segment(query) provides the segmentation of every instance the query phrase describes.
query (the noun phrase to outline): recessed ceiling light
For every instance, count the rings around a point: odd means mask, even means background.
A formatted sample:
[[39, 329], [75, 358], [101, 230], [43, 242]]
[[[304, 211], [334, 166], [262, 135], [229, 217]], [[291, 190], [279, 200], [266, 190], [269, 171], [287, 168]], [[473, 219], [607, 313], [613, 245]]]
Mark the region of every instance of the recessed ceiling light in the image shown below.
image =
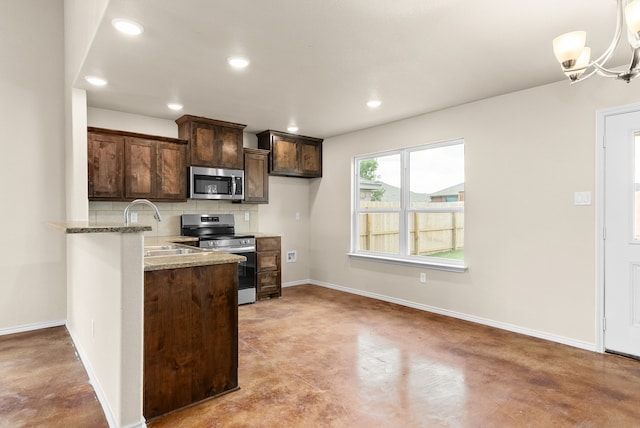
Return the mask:
[[119, 18], [116, 18], [111, 21], [113, 27], [115, 28], [123, 34], [135, 36], [140, 34], [144, 31], [143, 27], [139, 24], [133, 21], [128, 20]]
[[289, 126], [287, 129], [288, 131], [293, 133], [297, 132], [299, 128], [296, 126]]
[[239, 57], [229, 57], [227, 61], [232, 67], [240, 69], [243, 68], [247, 67], [250, 63], [248, 59], [243, 58]]
[[87, 82], [95, 86], [104, 86], [108, 83], [105, 79], [95, 76], [86, 76], [85, 79]]
[[182, 109], [183, 107], [183, 105], [176, 103], [168, 103], [167, 106], [169, 108], [172, 110], [177, 111]]
[[367, 106], [370, 108], [376, 108], [380, 106], [381, 105], [381, 101], [379, 100], [371, 100], [367, 102]]

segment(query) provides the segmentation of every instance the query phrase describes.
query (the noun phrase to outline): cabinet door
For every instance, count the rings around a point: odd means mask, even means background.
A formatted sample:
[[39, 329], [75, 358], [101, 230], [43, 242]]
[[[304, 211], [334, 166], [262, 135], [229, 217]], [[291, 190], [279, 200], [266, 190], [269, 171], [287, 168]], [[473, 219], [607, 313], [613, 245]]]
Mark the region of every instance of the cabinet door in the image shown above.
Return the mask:
[[284, 174], [291, 173], [296, 174], [298, 170], [297, 142], [291, 139], [274, 136], [273, 138], [272, 151], [272, 173]]
[[268, 271], [268, 272], [257, 273], [257, 294], [259, 298], [276, 293], [280, 293], [281, 287], [281, 271]]
[[272, 271], [279, 270], [280, 266], [280, 251], [268, 251], [266, 252], [261, 252], [257, 253], [257, 269], [259, 272], [268, 271]]
[[299, 157], [299, 170], [303, 175], [311, 177], [322, 177], [322, 157], [321, 144], [304, 141], [299, 141], [298, 153]]
[[268, 151], [251, 149], [245, 149], [244, 156], [245, 188], [244, 202], [255, 203], [268, 203], [268, 163]]
[[256, 239], [256, 244], [257, 252], [272, 251], [276, 251], [280, 252], [281, 248], [281, 237], [261, 237]]
[[215, 151], [215, 155], [214, 164], [211, 166], [217, 167], [235, 169], [243, 169], [244, 164], [243, 141], [242, 130], [220, 126], [216, 128]]
[[156, 166], [156, 198], [161, 199], [182, 200], [186, 200], [186, 145], [160, 142], [156, 146], [157, 153]]
[[92, 199], [115, 198], [123, 198], [124, 194], [123, 164], [124, 162], [124, 137], [89, 133], [88, 136], [88, 197]]
[[156, 178], [155, 174], [156, 168], [156, 142], [139, 138], [127, 137], [125, 143], [125, 197], [133, 199], [140, 198], [150, 199], [155, 197], [156, 193]]
[[196, 166], [213, 167], [215, 160], [215, 152], [214, 148], [215, 144], [215, 126], [206, 124], [199, 124], [193, 123], [191, 126], [191, 138], [190, 155], [191, 165]]

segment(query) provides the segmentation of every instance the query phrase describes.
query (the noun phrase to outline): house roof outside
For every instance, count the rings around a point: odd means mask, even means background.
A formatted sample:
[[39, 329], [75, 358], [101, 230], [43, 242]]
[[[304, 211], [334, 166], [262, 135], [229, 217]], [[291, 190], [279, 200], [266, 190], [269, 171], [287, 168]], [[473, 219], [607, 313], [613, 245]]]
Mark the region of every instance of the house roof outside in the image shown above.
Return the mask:
[[[376, 190], [380, 189], [384, 190], [381, 200], [382, 202], [397, 201], [400, 199], [400, 190], [398, 187], [382, 182], [360, 178], [360, 190]], [[464, 191], [464, 182], [456, 185], [445, 188], [431, 194], [425, 193], [411, 192], [411, 201], [424, 201], [428, 202], [432, 197], [445, 196], [457, 196], [459, 193]]]
[[457, 196], [459, 193], [464, 191], [464, 183], [461, 183], [456, 185], [442, 189], [429, 195], [430, 197], [443, 196]]
[[363, 190], [377, 190], [381, 188], [382, 187], [382, 183], [377, 181], [370, 180], [360, 177], [360, 189]]
[[[384, 188], [384, 192], [381, 199], [383, 202], [388, 201], [399, 201], [401, 196], [400, 195], [400, 190], [399, 188], [386, 183], [380, 182], [382, 190]], [[410, 197], [412, 201], [429, 201], [429, 194], [423, 193], [411, 192]]]

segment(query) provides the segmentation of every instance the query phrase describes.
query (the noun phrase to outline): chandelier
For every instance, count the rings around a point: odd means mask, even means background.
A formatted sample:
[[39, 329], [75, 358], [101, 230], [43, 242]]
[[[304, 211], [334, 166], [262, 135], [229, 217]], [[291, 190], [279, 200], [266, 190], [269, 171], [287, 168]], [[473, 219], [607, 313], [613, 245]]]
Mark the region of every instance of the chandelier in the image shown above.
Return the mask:
[[[553, 47], [556, 58], [560, 63], [563, 71], [572, 83], [584, 80], [596, 74], [601, 76], [615, 78], [629, 82], [640, 74], [640, 0], [617, 0], [617, 17], [615, 34], [611, 43], [601, 56], [591, 61], [591, 48], [585, 47], [586, 37], [586, 31], [573, 31], [557, 37], [553, 40]], [[627, 29], [626, 33], [632, 52], [632, 57], [628, 69], [620, 71], [608, 69], [605, 65], [619, 44], [623, 31], [625, 20]]]

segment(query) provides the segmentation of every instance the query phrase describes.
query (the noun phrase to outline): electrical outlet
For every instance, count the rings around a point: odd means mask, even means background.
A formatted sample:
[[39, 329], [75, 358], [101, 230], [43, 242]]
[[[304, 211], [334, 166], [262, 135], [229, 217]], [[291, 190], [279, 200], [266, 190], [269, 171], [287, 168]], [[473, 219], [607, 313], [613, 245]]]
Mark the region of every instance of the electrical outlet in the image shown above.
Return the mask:
[[298, 212], [296, 212], [295, 217], [295, 219], [299, 221], [300, 219], [300, 213]]
[[131, 223], [137, 223], [138, 221], [138, 213], [136, 212], [131, 212], [130, 217], [130, 218]]
[[419, 279], [420, 283], [426, 283], [426, 273], [420, 273], [420, 275]]
[[286, 257], [286, 262], [289, 263], [295, 263], [297, 260], [297, 253], [294, 249], [294, 251], [288, 251]]
[[249, 221], [250, 219], [250, 214], [249, 212], [245, 212], [244, 215], [244, 219], [245, 221]]

